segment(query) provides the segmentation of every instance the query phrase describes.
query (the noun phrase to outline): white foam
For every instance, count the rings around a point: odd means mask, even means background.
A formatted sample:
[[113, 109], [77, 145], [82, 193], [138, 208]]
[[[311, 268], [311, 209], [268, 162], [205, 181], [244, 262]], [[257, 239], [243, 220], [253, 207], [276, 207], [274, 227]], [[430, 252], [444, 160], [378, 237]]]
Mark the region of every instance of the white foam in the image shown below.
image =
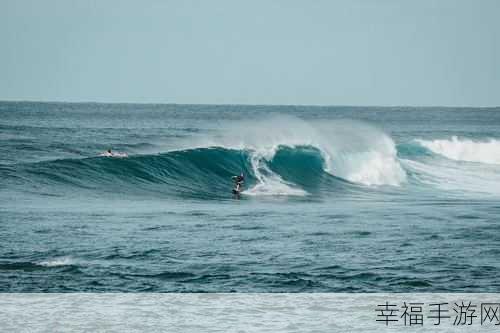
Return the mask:
[[475, 141], [463, 138], [459, 138], [454, 135], [451, 139], [431, 140], [415, 140], [421, 145], [435, 153], [450, 159], [460, 161], [474, 162], [490, 164], [500, 164], [500, 140], [490, 139], [486, 141]]
[[270, 159], [274, 156], [276, 149], [272, 149], [272, 153], [267, 152], [263, 155], [256, 152], [253, 153], [251, 159], [251, 164], [258, 183], [252, 188], [242, 193], [255, 196], [267, 195], [278, 196], [303, 196], [307, 195], [307, 192], [286, 182], [278, 175], [270, 170], [264, 161]]
[[128, 157], [128, 154], [123, 152], [109, 152], [107, 151], [102, 153], [98, 156], [107, 157], [123, 158]]
[[368, 185], [388, 185], [397, 186], [406, 180], [406, 174], [395, 157], [390, 155], [388, 156], [376, 151], [366, 152], [367, 153], [354, 154], [349, 157], [351, 161], [350, 166], [359, 162], [359, 166], [350, 170], [346, 176], [347, 179], [353, 182]]
[[72, 258], [68, 257], [58, 257], [60, 258], [55, 258], [53, 259], [40, 262], [39, 261], [39, 265], [47, 267], [51, 267], [64, 266], [71, 265], [75, 262], [74, 261]]
[[344, 121], [329, 125], [322, 125], [323, 127], [329, 126], [331, 132], [326, 143], [322, 146], [326, 154], [327, 171], [334, 175], [356, 183], [367, 185], [385, 185], [398, 186], [407, 181], [406, 174], [399, 162], [395, 145], [392, 139], [380, 130], [363, 123], [348, 121]]

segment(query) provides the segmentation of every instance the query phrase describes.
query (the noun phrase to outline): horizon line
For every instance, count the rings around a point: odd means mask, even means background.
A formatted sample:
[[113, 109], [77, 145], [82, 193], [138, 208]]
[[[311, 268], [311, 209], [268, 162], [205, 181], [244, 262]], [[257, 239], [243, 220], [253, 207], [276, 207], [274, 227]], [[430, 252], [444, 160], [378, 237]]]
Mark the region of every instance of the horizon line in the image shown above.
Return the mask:
[[265, 104], [233, 103], [188, 103], [166, 102], [112, 102], [90, 101], [68, 101], [46, 100], [30, 100], [18, 99], [20, 100], [12, 99], [0, 99], [0, 103], [34, 103], [57, 104], [97, 104], [120, 105], [187, 105], [210, 106], [283, 106], [306, 107], [350, 107], [354, 108], [356, 107], [379, 108], [472, 108], [491, 109], [500, 108], [500, 105], [494, 106], [477, 106], [463, 105], [459, 106], [447, 105], [368, 105], [340, 104]]

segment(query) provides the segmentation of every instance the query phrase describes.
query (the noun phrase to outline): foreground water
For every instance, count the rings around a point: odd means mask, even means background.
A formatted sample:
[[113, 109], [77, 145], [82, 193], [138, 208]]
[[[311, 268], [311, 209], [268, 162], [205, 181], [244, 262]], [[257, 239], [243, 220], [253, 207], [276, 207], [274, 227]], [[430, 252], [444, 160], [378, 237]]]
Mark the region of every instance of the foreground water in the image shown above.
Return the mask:
[[[0, 292], [131, 291], [236, 292], [354, 292], [434, 291], [500, 292], [500, 248], [500, 109], [315, 107], [283, 106], [222, 106], [35, 103], [0, 102]], [[239, 199], [231, 195], [231, 176], [242, 172], [247, 176], [245, 190]], [[119, 154], [114, 157], [99, 156], [110, 147]]]

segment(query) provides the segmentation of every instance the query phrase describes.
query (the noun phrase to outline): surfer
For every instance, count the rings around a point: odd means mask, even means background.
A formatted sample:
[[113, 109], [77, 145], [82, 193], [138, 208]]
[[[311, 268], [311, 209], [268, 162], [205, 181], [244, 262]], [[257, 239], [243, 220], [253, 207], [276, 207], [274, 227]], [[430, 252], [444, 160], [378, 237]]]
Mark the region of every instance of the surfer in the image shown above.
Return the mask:
[[110, 149], [109, 149], [104, 152], [100, 154], [100, 156], [111, 157], [117, 157], [119, 158], [128, 157], [127, 153], [115, 152], [114, 152]]
[[235, 188], [233, 189], [233, 193], [239, 194], [242, 190], [242, 188], [244, 181], [244, 177], [243, 173], [239, 173], [241, 174], [237, 176], [233, 176], [232, 178], [235, 183]]

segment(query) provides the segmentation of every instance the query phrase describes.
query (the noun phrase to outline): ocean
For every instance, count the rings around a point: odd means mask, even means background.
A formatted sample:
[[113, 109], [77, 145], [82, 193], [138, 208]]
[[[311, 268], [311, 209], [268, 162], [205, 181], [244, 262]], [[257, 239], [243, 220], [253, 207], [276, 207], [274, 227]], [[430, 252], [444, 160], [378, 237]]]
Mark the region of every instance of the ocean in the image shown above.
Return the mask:
[[[0, 292], [383, 292], [500, 292], [500, 108], [389, 107], [135, 104], [0, 102]], [[232, 195], [232, 176], [242, 173], [246, 178], [241, 196]]]

